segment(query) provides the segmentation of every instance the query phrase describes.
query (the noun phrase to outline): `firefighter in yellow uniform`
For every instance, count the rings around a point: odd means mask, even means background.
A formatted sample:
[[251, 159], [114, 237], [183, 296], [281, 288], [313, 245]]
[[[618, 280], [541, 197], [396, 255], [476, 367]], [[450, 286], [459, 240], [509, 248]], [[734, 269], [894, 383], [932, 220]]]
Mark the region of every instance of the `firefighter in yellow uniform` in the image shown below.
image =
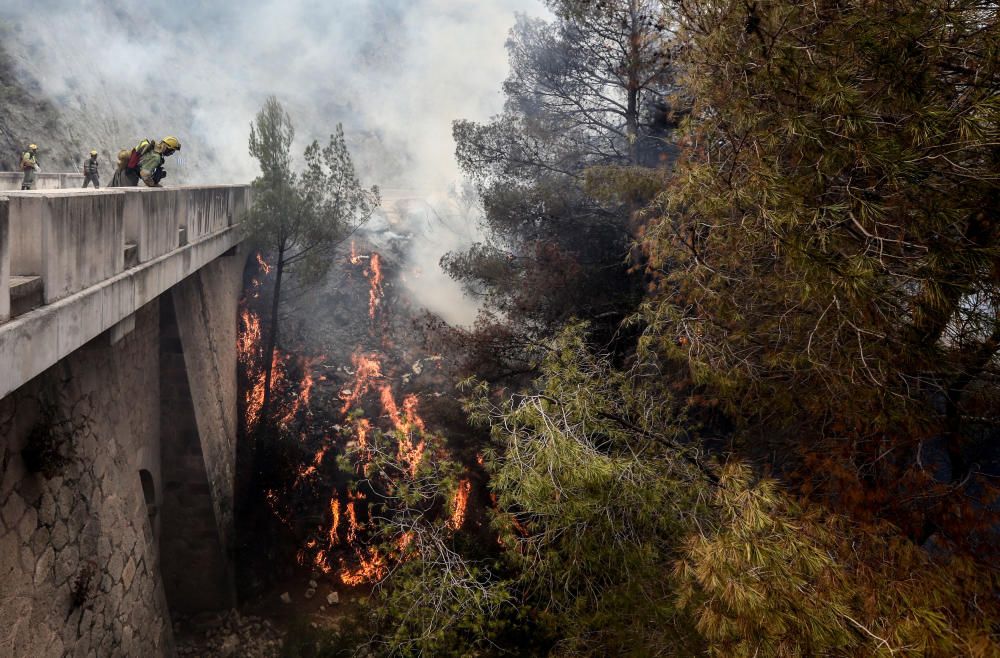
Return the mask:
[[31, 143], [22, 155], [20, 165], [23, 172], [23, 177], [21, 190], [30, 190], [34, 189], [36, 177], [36, 173], [38, 169], [37, 156], [37, 145]]
[[148, 187], [157, 187], [166, 174], [163, 168], [165, 158], [180, 150], [181, 145], [178, 139], [172, 136], [168, 136], [157, 142], [147, 139], [142, 140], [135, 148], [130, 151], [123, 150], [119, 152], [118, 167], [112, 180], [111, 187], [128, 186], [137, 186], [141, 179]]

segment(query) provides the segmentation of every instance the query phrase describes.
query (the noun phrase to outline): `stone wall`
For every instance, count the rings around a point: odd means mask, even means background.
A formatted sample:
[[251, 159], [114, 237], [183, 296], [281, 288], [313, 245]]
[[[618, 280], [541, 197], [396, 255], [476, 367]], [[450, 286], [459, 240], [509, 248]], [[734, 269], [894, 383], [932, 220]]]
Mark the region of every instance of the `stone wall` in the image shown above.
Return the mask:
[[[167, 605], [159, 573], [157, 544], [139, 473], [148, 470], [155, 488], [161, 479], [159, 444], [159, 309], [156, 301], [137, 311], [135, 329], [115, 345], [103, 334], [0, 402], [0, 584], [0, 656], [173, 655], [173, 645]], [[87, 425], [74, 431], [73, 452], [67, 463], [41, 458], [42, 467], [52, 471], [47, 475], [29, 472], [22, 449], [45, 442], [38, 431], [66, 419]], [[43, 413], [41, 401], [55, 406]], [[74, 588], [83, 594], [74, 602]], [[90, 572], [89, 587], [82, 587]]]
[[[236, 356], [237, 306], [244, 256], [235, 247], [141, 307], [137, 311], [0, 400], [0, 656], [173, 656], [170, 610], [222, 609], [234, 604], [230, 557], [236, 426]], [[70, 429], [73, 454], [66, 462], [34, 448], [52, 445], [53, 427]]]

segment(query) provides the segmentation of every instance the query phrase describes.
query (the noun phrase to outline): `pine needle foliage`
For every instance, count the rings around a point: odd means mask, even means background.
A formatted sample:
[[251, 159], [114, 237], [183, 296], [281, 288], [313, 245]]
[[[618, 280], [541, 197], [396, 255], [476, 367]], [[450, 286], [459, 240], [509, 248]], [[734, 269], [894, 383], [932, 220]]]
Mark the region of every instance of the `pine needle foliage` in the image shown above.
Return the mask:
[[[646, 241], [659, 291], [647, 306], [651, 341], [690, 362], [695, 378], [721, 396], [756, 454], [783, 452], [781, 472], [800, 476], [818, 492], [845, 502], [857, 489], [856, 510], [904, 524], [916, 538], [936, 531], [958, 542], [968, 529], [949, 529], [968, 490], [959, 483], [976, 481], [979, 515], [966, 508], [964, 518], [982, 517], [995, 492], [975, 471], [975, 454], [997, 427], [981, 424], [996, 411], [1000, 314], [1000, 30], [997, 3], [977, 0], [927, 0], [922, 2], [817, 0], [677, 1], [685, 85], [696, 104], [682, 136], [683, 161], [651, 210]], [[919, 457], [923, 444], [933, 438], [943, 443], [949, 464], [951, 501], [935, 498], [934, 512], [904, 502], [934, 479]]]
[[737, 462], [709, 464], [689, 428], [684, 406], [662, 391], [656, 362], [643, 361], [623, 372], [586, 346], [583, 326], [574, 324], [553, 342], [534, 391], [496, 402], [482, 384], [467, 404], [473, 418], [490, 426], [495, 446], [487, 461], [497, 505], [496, 527], [517, 577], [509, 584], [560, 639], [554, 655], [747, 656], [995, 655], [1000, 649], [992, 627], [999, 618], [992, 593], [997, 583], [992, 573], [976, 569], [971, 561], [931, 557], [890, 525], [864, 526], [800, 501], [774, 480], [755, 476], [748, 465]]

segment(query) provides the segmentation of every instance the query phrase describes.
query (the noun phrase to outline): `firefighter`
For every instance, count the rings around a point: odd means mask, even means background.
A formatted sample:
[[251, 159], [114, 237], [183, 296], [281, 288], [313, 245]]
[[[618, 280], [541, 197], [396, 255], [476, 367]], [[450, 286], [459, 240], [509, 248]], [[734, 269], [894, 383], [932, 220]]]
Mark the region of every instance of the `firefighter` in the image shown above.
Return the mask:
[[149, 187], [157, 187], [166, 174], [163, 168], [165, 158], [180, 150], [181, 145], [178, 139], [172, 136], [167, 136], [158, 142], [148, 139], [143, 140], [131, 151], [123, 150], [119, 152], [118, 167], [112, 180], [112, 186], [137, 186], [140, 179]]
[[30, 190], [34, 188], [36, 177], [36, 172], [39, 168], [37, 160], [37, 145], [31, 143], [22, 155], [20, 165], [23, 172], [23, 178], [21, 190]]
[[85, 177], [83, 188], [87, 188], [90, 183], [93, 183], [95, 189], [99, 188], [99, 172], [97, 158], [98, 154], [98, 150], [90, 150], [90, 158], [84, 162], [83, 169], [83, 173]]

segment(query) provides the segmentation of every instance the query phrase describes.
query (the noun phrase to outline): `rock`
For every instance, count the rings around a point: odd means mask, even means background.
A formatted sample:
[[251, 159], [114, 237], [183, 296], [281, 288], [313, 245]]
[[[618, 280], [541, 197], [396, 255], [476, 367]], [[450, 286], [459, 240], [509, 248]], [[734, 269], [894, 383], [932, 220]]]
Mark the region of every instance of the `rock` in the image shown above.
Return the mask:
[[333, 591], [327, 595], [326, 600], [329, 605], [335, 605], [339, 603], [339, 592]]
[[306, 590], [304, 596], [306, 599], [310, 599], [315, 595], [316, 591], [315, 589], [310, 587], [310, 588]]
[[238, 637], [234, 635], [225, 637], [220, 648], [221, 653], [226, 657], [239, 655], [239, 648], [240, 642]]
[[36, 588], [45, 581], [51, 579], [53, 571], [53, 567], [55, 559], [55, 554], [54, 549], [48, 547], [42, 555], [38, 559], [35, 566], [34, 575], [34, 583]]
[[281, 594], [280, 598], [283, 603], [288, 604], [291, 602], [291, 597], [289, 593], [287, 592], [283, 592], [285, 593]]

